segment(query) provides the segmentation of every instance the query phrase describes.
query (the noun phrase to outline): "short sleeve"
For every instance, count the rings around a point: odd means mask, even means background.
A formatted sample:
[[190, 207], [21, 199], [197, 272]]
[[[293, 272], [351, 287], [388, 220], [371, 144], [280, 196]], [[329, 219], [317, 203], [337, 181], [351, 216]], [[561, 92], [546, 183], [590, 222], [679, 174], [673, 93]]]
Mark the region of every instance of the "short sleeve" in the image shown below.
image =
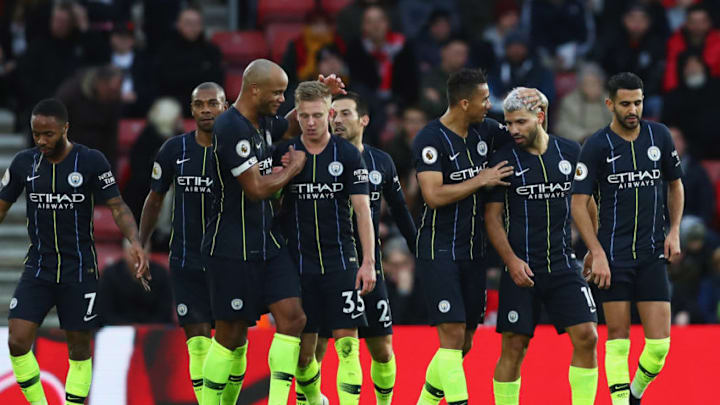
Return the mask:
[[388, 158], [388, 165], [387, 176], [389, 179], [383, 186], [383, 194], [388, 201], [397, 199], [398, 197], [404, 199], [401, 186], [395, 165], [392, 159]]
[[120, 196], [120, 192], [108, 161], [102, 153], [96, 150], [89, 150], [89, 157], [92, 163], [92, 171], [91, 180], [93, 194], [99, 202], [104, 202], [112, 198]]
[[441, 154], [443, 149], [439, 144], [438, 138], [429, 127], [426, 127], [414, 138], [412, 150], [414, 164], [417, 172], [432, 171], [442, 172]]
[[1, 199], [9, 203], [14, 203], [23, 191], [26, 181], [20, 168], [20, 162], [21, 158], [20, 155], [16, 155], [9, 166], [5, 171], [0, 181], [0, 199]]
[[595, 191], [597, 179], [597, 174], [601, 171], [602, 157], [600, 151], [602, 150], [595, 141], [596, 137], [590, 137], [583, 146], [580, 152], [575, 170], [575, 174], [572, 189], [572, 194], [583, 194], [592, 195]]
[[151, 190], [158, 193], [166, 193], [174, 180], [176, 164], [173, 160], [175, 156], [174, 153], [175, 138], [172, 138], [166, 141], [159, 151], [154, 162], [151, 174]]
[[235, 125], [227, 120], [224, 120], [220, 123], [216, 123], [215, 129], [218, 157], [225, 167], [229, 168], [232, 176], [237, 177], [258, 163], [258, 158], [255, 153], [255, 149], [252, 144], [253, 139], [249, 128], [243, 124]]
[[661, 165], [663, 178], [667, 181], [673, 181], [683, 177], [683, 171], [680, 158], [668, 129], [664, 126], [658, 126], [661, 128], [663, 143], [661, 157]]
[[[348, 143], [345, 148], [343, 168], [344, 177], [343, 181], [350, 195], [357, 194], [369, 195], [369, 185], [368, 172], [364, 161], [363, 161], [361, 153], [355, 147]], [[330, 170], [336, 170], [331, 167]]]

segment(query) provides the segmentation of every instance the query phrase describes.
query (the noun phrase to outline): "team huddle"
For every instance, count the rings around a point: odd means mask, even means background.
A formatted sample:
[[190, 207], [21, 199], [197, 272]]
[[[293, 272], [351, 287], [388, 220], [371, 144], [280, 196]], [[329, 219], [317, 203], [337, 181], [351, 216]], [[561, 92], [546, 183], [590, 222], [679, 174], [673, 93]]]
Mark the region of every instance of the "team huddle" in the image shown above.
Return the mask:
[[[598, 381], [597, 338], [597, 306], [602, 303], [608, 328], [605, 365], [613, 405], [639, 404], [646, 388], [662, 369], [670, 346], [670, 289], [665, 265], [679, 254], [679, 224], [684, 200], [679, 159], [666, 126], [642, 120], [643, 83], [634, 73], [622, 73], [610, 78], [608, 105], [614, 120], [581, 145], [547, 133], [547, 98], [536, 89], [516, 88], [503, 101], [505, 124], [485, 117], [490, 108], [488, 83], [482, 71], [464, 69], [450, 76], [447, 85], [448, 110], [418, 133], [411, 149], [425, 208], [416, 226], [406, 205], [394, 164], [388, 153], [363, 143], [363, 133], [370, 120], [367, 104], [333, 75], [302, 83], [295, 89], [295, 108], [283, 118], [276, 115], [288, 85], [287, 74], [273, 62], [259, 58], [245, 69], [241, 93], [231, 106], [221, 86], [210, 82], [199, 84], [192, 93], [191, 108], [198, 129], [169, 139], [157, 154], [139, 226], [121, 198], [109, 164], [102, 153], [68, 141], [69, 120], [66, 108], [56, 99], [41, 100], [32, 111], [31, 126], [35, 147], [18, 153], [3, 176], [0, 188], [0, 221], [25, 189], [30, 245], [21, 279], [10, 303], [9, 342], [12, 367], [19, 386], [30, 405], [47, 404], [32, 347], [39, 325], [55, 305], [70, 348], [65, 403], [84, 404], [91, 385], [91, 333], [102, 324], [96, 309], [98, 268], [92, 233], [93, 204], [107, 203], [135, 258], [136, 278], [148, 289], [152, 287], [145, 250], [157, 223], [166, 193], [174, 188], [169, 263], [177, 317], [187, 336], [190, 378], [199, 405], [236, 404], [247, 368], [248, 330], [265, 313], [271, 313], [277, 327], [267, 356], [270, 369], [269, 405], [286, 404], [294, 379], [297, 404], [329, 405], [320, 388], [320, 366], [331, 336], [338, 354], [337, 393], [341, 405], [359, 404], [362, 381], [358, 339], [364, 339], [373, 360], [370, 367], [377, 405], [392, 403], [397, 368], [392, 343], [392, 315], [380, 257], [379, 220], [383, 198], [415, 258], [431, 325], [437, 328], [440, 346], [427, 368], [417, 405], [467, 404], [469, 400], [462, 359], [471, 350], [474, 332], [485, 316], [486, 292], [485, 264], [489, 242], [506, 265], [500, 281], [497, 331], [502, 334], [502, 350], [492, 379], [496, 405], [519, 404], [521, 365], [543, 308], [559, 333], [567, 332], [574, 349], [568, 376], [574, 405], [594, 404]], [[635, 301], [647, 337], [636, 375], [630, 381], [628, 361], [631, 301]], [[576, 258], [571, 245], [571, 220], [589, 249], [585, 258]], [[598, 285], [597, 304], [587, 281]]]

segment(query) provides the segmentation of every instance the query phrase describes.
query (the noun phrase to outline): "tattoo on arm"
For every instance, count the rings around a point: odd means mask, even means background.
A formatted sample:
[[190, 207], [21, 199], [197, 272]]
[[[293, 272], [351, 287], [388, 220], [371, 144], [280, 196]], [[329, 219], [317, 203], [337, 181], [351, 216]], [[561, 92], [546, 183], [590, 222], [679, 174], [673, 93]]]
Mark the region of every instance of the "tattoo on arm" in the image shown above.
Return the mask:
[[138, 230], [136, 222], [132, 213], [128, 206], [124, 202], [121, 197], [115, 197], [108, 200], [107, 204], [111, 211], [115, 222], [122, 233], [128, 241], [138, 241]]

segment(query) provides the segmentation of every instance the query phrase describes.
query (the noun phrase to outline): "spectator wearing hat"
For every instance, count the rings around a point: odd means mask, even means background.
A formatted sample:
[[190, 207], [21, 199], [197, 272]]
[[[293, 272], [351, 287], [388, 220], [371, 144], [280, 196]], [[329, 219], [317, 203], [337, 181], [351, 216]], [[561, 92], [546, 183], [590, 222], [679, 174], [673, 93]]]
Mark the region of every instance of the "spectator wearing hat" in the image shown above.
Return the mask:
[[123, 72], [123, 79], [121, 91], [121, 97], [124, 104], [123, 117], [143, 117], [148, 109], [155, 95], [152, 77], [152, 66], [150, 58], [143, 52], [138, 50], [135, 45], [134, 25], [130, 22], [116, 23], [110, 36], [111, 52], [107, 62], [119, 69]]

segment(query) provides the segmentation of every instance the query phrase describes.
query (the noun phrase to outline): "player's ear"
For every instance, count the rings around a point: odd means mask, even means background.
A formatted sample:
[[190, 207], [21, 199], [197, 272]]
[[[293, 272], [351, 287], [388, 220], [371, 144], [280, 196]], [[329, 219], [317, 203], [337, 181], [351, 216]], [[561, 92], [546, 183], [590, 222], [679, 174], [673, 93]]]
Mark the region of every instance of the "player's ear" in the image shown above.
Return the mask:
[[468, 99], [461, 99], [459, 102], [460, 107], [465, 111], [467, 111], [468, 107], [470, 103]]
[[543, 126], [544, 123], [546, 119], [546, 115], [542, 108], [538, 108], [537, 115], [538, 124], [542, 126]]
[[330, 107], [328, 114], [330, 120], [331, 118], [331, 120], [335, 117], [336, 111], [335, 109], [331, 108]]
[[614, 112], [614, 104], [613, 100], [609, 97], [608, 96], [605, 100], [606, 107], [607, 107], [610, 112]]
[[363, 127], [367, 127], [369, 125], [370, 119], [369, 115], [365, 114], [360, 117], [360, 123]]

